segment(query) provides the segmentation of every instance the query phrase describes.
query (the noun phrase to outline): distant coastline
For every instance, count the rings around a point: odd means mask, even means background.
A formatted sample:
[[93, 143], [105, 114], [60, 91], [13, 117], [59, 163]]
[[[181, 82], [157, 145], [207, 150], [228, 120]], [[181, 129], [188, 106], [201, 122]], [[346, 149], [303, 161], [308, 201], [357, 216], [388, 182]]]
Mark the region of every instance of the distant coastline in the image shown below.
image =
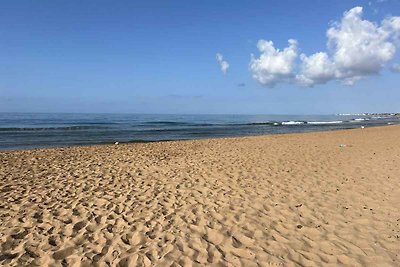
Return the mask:
[[399, 117], [400, 115], [400, 113], [339, 113], [335, 115], [342, 116], [395, 116]]

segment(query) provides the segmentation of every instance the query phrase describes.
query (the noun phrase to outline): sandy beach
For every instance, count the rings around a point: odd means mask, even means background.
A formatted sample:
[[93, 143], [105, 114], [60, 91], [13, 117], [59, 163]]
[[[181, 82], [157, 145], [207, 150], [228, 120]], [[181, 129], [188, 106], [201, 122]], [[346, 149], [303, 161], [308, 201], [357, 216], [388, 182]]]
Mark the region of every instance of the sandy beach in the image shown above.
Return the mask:
[[324, 132], [186, 141], [109, 145], [0, 152], [0, 265], [13, 266], [287, 266], [400, 266], [400, 126], [382, 127]]

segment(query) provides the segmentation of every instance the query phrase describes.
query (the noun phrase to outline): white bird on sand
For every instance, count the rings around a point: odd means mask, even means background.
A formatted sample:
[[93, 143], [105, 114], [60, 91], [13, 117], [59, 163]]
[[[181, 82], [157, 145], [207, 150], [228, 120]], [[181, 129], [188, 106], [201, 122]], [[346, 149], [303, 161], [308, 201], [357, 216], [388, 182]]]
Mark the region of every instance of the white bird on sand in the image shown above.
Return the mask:
[[116, 145], [117, 145], [120, 143], [118, 142], [113, 143]]
[[364, 129], [365, 127], [366, 126], [361, 126], [361, 129]]

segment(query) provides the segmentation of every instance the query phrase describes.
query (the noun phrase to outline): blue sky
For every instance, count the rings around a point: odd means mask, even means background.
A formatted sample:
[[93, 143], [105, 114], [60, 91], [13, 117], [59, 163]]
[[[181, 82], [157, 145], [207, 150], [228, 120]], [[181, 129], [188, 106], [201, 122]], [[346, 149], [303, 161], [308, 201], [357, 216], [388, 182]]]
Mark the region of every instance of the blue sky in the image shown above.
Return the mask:
[[[327, 31], [335, 22], [340, 24], [345, 12], [357, 6], [363, 7], [362, 18], [379, 26], [383, 19], [393, 16], [400, 16], [400, 1], [333, 1], [327, 0], [295, 1], [64, 1], [13, 1], [5, 0], [0, 2], [0, 112], [82, 112], [187, 113], [252, 114], [326, 114], [346, 112], [398, 112], [400, 100], [400, 74], [390, 70], [391, 66], [400, 63], [399, 47], [395, 40], [389, 41], [397, 48], [389, 57], [376, 62], [377, 67], [367, 74], [351, 68], [351, 74], [340, 69], [333, 54], [327, 47]], [[283, 50], [291, 38], [297, 40], [296, 70], [301, 68], [300, 53], [310, 56], [317, 52], [327, 52], [329, 63], [335, 64], [335, 71], [322, 78], [319, 74], [307, 72], [308, 86], [301, 85], [294, 76], [306, 73], [297, 70], [284, 75], [273, 73], [272, 82], [261, 79], [271, 73], [264, 63], [257, 45], [260, 40], [273, 41], [273, 48]], [[218, 52], [229, 65], [226, 74], [222, 73], [216, 58]], [[350, 79], [357, 81], [351, 86], [342, 84]], [[251, 53], [256, 61], [251, 66]], [[262, 77], [254, 78], [254, 73]]]

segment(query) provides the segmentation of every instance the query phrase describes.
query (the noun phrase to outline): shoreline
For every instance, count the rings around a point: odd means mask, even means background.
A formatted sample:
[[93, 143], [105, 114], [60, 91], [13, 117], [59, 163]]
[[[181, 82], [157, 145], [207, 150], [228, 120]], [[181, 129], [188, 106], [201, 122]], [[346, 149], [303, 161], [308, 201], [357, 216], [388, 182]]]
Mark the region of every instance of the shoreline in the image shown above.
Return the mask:
[[[119, 142], [118, 140], [118, 145], [141, 144], [153, 143], [174, 142], [190, 141], [203, 140], [226, 139], [236, 138], [255, 137], [271, 136], [280, 135], [293, 135], [314, 133], [343, 131], [363, 129], [376, 128], [381, 128], [395, 126], [400, 126], [399, 124], [392, 124], [388, 125], [370, 126], [363, 128], [360, 127], [356, 128], [346, 128], [340, 129], [322, 130], [299, 132], [277, 133], [268, 134], [252, 135], [229, 136], [205, 138], [187, 139], [181, 139], [159, 140], [152, 140], [148, 141], [144, 140], [135, 140], [124, 142]], [[66, 146], [50, 146], [29, 148], [15, 149], [3, 149], [5, 150], [0, 149], [0, 153], [14, 152], [19, 151], [32, 151], [37, 150], [60, 149], [64, 149], [78, 147], [83, 148], [87, 147], [108, 146], [115, 146], [115, 142], [103, 142], [105, 143], [89, 144], [81, 144]]]

